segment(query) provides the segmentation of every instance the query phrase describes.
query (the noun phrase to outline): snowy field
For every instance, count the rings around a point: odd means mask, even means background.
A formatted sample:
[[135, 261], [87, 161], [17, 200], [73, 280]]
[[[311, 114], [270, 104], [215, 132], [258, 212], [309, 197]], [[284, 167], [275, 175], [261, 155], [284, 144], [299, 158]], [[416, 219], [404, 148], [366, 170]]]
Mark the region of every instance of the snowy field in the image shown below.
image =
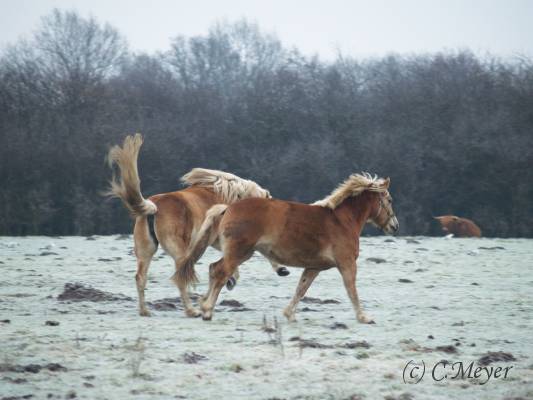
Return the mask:
[[[172, 260], [160, 250], [150, 268], [147, 299], [152, 305], [152, 318], [138, 317], [134, 278], [135, 268], [131, 237], [0, 237], [0, 398], [159, 399], [504, 399], [533, 398], [533, 240], [518, 239], [362, 238], [357, 288], [368, 315], [375, 319], [376, 325], [358, 324], [336, 269], [321, 273], [298, 308], [296, 323], [289, 324], [281, 314], [296, 286], [301, 269], [291, 269], [290, 277], [278, 277], [258, 254], [241, 267], [241, 280], [232, 292], [223, 289], [212, 322], [186, 318], [177, 300], [178, 292], [169, 279], [173, 272]], [[463, 362], [465, 369], [471, 361], [490, 367], [510, 367], [506, 378], [481, 376], [454, 380], [451, 366], [438, 361]], [[203, 294], [206, 290], [208, 264], [217, 259], [218, 253], [210, 249], [197, 267], [201, 282], [193, 291]], [[410, 369], [424, 361], [427, 373], [418, 384], [412, 382], [421, 370]], [[406, 372], [404, 384], [404, 367], [413, 359]]]

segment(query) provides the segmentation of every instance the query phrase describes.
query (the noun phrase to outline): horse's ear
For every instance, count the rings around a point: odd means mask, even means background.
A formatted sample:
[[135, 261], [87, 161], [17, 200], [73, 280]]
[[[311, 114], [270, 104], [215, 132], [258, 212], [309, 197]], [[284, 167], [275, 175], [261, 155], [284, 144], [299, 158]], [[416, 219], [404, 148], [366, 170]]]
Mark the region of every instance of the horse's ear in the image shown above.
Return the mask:
[[388, 189], [390, 185], [390, 177], [388, 177], [384, 179], [382, 186], [383, 188]]

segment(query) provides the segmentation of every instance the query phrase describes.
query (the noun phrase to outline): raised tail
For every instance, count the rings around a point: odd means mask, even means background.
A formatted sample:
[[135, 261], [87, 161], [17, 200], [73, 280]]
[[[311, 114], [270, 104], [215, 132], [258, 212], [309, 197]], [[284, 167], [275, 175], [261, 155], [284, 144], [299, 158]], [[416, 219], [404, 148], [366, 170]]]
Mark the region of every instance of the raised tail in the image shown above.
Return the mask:
[[120, 174], [118, 179], [114, 174], [110, 182], [110, 189], [104, 194], [112, 197], [120, 198], [125, 206], [134, 217], [150, 215], [157, 213], [157, 206], [151, 201], [143, 198], [140, 188], [140, 180], [137, 166], [138, 154], [143, 142], [142, 136], [138, 133], [133, 136], [127, 136], [124, 140], [122, 147], [116, 145], [111, 148], [106, 159], [111, 169], [115, 163], [118, 166]]
[[208, 246], [211, 244], [215, 228], [229, 205], [222, 204], [218, 204], [213, 206], [207, 211], [206, 216], [198, 233], [194, 239], [190, 244], [183, 260], [182, 266], [175, 272], [174, 279], [183, 284], [188, 285], [195, 283], [198, 281], [194, 267], [196, 263], [203, 254]]

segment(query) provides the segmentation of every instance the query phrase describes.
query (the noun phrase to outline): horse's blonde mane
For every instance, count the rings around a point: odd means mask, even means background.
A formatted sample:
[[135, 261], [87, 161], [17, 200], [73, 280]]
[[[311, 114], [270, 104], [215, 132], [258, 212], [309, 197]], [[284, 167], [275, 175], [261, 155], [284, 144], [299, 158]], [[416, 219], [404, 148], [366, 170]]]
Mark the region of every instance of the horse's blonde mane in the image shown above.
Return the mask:
[[212, 189], [212, 191], [222, 197], [223, 201], [229, 204], [233, 203], [239, 200], [251, 197], [257, 197], [270, 198], [270, 193], [255, 182], [250, 180], [244, 179], [230, 173], [222, 171], [200, 168], [194, 168], [180, 179], [186, 186], [197, 186]]
[[363, 191], [383, 192], [387, 192], [386, 180], [382, 178], [378, 178], [377, 176], [372, 177], [370, 174], [364, 172], [360, 174], [353, 174], [342, 183], [329, 195], [323, 199], [315, 202], [311, 205], [316, 205], [332, 209], [334, 209], [343, 202], [346, 198], [360, 195]]

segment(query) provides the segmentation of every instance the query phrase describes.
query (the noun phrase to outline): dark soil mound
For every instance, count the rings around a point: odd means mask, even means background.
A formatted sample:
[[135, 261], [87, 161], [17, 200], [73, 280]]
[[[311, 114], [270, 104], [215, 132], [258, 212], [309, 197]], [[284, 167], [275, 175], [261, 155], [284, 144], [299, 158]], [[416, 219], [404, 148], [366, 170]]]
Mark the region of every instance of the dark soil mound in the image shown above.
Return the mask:
[[512, 354], [500, 351], [498, 352], [489, 352], [482, 356], [478, 361], [479, 365], [484, 366], [488, 365], [494, 362], [509, 361], [514, 361], [516, 360], [514, 356]]
[[84, 301], [98, 302], [107, 301], [132, 301], [132, 298], [121, 294], [115, 294], [95, 289], [80, 283], [66, 283], [63, 291], [57, 298], [58, 300], [63, 301], [81, 302]]

